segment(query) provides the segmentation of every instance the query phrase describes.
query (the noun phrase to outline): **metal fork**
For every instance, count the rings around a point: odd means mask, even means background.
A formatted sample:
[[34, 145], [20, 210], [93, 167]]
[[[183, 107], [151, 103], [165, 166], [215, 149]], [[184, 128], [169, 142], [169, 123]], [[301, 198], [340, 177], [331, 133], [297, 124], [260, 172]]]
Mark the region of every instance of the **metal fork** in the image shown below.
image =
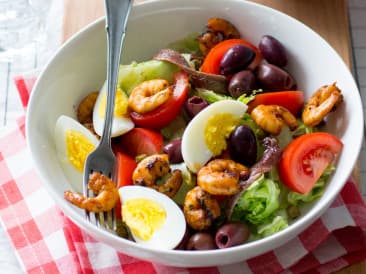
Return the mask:
[[[87, 157], [84, 168], [83, 187], [83, 193], [85, 197], [90, 197], [89, 191], [87, 187], [89, 181], [89, 177], [92, 172], [99, 172], [107, 176], [113, 180], [115, 179], [115, 165], [116, 159], [111, 147], [111, 131], [112, 125], [118, 74], [121, 52], [123, 45], [126, 29], [128, 19], [133, 0], [105, 0], [106, 22], [107, 43], [108, 47], [107, 58], [107, 100], [104, 127], [100, 142], [96, 149], [91, 153]], [[93, 222], [93, 218], [96, 225], [108, 229], [115, 230], [116, 226], [115, 210], [101, 213], [95, 213], [94, 218], [91, 217], [89, 211], [86, 211], [86, 219]]]

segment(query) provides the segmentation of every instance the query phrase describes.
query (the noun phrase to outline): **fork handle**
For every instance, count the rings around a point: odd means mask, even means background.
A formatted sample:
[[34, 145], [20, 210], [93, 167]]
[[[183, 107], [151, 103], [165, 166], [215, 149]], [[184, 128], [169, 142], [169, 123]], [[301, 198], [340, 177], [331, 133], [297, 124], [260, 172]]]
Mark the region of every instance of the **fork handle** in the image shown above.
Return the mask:
[[106, 20], [107, 43], [108, 47], [107, 56], [107, 98], [105, 118], [102, 137], [100, 143], [110, 146], [111, 142], [111, 133], [115, 101], [119, 66], [120, 62], [121, 50], [123, 46], [127, 23], [127, 19], [131, 9], [133, 0], [105, 0]]

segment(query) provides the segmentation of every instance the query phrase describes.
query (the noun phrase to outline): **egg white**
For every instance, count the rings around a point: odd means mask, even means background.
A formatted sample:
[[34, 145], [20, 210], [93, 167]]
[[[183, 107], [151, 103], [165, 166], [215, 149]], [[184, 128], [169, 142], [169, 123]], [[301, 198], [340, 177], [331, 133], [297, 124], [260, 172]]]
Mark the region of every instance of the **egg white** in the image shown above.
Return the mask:
[[144, 198], [152, 200], [160, 204], [166, 212], [166, 218], [164, 223], [160, 229], [156, 230], [150, 239], [146, 241], [140, 238], [132, 232], [131, 233], [136, 242], [145, 246], [156, 249], [162, 249], [166, 250], [173, 249], [179, 244], [185, 234], [186, 224], [184, 215], [181, 209], [167, 196], [151, 188], [140, 186], [126, 186], [119, 189], [119, 191], [122, 207], [124, 202], [134, 198]]
[[96, 146], [99, 142], [95, 135], [94, 135], [85, 127], [77, 121], [70, 117], [63, 115], [58, 118], [55, 126], [54, 133], [54, 138], [56, 147], [57, 155], [59, 159], [62, 168], [67, 179], [72, 186], [75, 191], [82, 192], [83, 173], [76, 169], [70, 162], [67, 154], [66, 135], [66, 131], [70, 129], [81, 133], [93, 144]]
[[213, 155], [205, 143], [205, 130], [207, 122], [211, 116], [223, 113], [228, 113], [238, 117], [241, 117], [247, 110], [247, 105], [235, 100], [223, 100], [211, 104], [198, 113], [190, 122], [183, 133], [181, 146], [183, 159], [188, 168], [195, 173], [211, 159]]
[[[100, 136], [102, 135], [104, 123], [105, 118], [100, 116], [100, 110], [101, 106], [100, 106], [103, 99], [106, 95], [107, 91], [107, 83], [105, 82], [101, 90], [98, 95], [93, 111], [93, 124], [95, 132]], [[132, 121], [129, 117], [125, 117], [117, 116], [114, 115], [112, 125], [111, 131], [111, 135], [112, 137], [116, 137], [121, 135], [127, 132], [133, 128], [134, 127], [134, 123]]]

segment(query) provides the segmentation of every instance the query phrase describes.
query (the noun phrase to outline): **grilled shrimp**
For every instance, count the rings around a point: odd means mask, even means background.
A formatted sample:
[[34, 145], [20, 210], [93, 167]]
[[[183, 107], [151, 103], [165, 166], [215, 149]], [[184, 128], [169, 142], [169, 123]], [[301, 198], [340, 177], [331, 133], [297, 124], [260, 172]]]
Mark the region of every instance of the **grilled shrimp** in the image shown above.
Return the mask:
[[305, 124], [309, 126], [315, 126], [319, 124], [327, 114], [333, 110], [343, 101], [343, 97], [339, 88], [338, 88], [334, 82], [332, 85], [325, 85], [319, 88], [310, 98], [306, 105], [302, 114], [302, 118]]
[[298, 127], [298, 123], [296, 117], [289, 111], [285, 108], [281, 106], [275, 105], [259, 105], [252, 110], [251, 115], [256, 124], [260, 127], [265, 131], [273, 135], [279, 135], [283, 127], [286, 125], [291, 129], [289, 130], [294, 130]]
[[118, 190], [115, 183], [107, 177], [100, 173], [95, 172], [90, 175], [88, 185], [88, 189], [92, 190], [96, 196], [94, 197], [87, 197], [79, 193], [68, 191], [64, 191], [64, 198], [76, 206], [82, 209], [92, 212], [99, 212], [108, 211], [115, 207], [116, 204], [119, 199], [119, 195]]
[[88, 123], [92, 123], [93, 111], [97, 97], [98, 97], [99, 92], [91, 92], [93, 93], [89, 93], [86, 97], [85, 96], [79, 104], [77, 108], [77, 120], [82, 124]]
[[233, 195], [240, 191], [240, 185], [239, 181], [247, 179], [249, 175], [249, 169], [245, 166], [228, 159], [216, 159], [211, 161], [206, 165], [199, 170], [197, 176], [197, 184], [205, 191], [213, 195]]
[[138, 164], [133, 173], [132, 178], [134, 184], [139, 185], [146, 186], [154, 189], [170, 197], [173, 197], [179, 189], [182, 183], [182, 174], [180, 170], [176, 170], [172, 171], [169, 177], [161, 184], [157, 184], [159, 179], [164, 177], [170, 173], [170, 166], [168, 156], [167, 154], [155, 154], [145, 158]]
[[219, 18], [209, 18], [207, 25], [207, 31], [201, 34], [198, 39], [201, 52], [205, 55], [217, 44], [222, 41], [228, 39], [233, 39], [240, 38], [240, 35], [237, 29], [229, 22], [223, 19]]
[[94, 129], [93, 122], [93, 112], [96, 100], [98, 96], [99, 92], [92, 92], [83, 98], [77, 107], [76, 111], [77, 115], [77, 120], [88, 129], [98, 138], [100, 138], [100, 136], [96, 134]]
[[169, 82], [163, 79], [156, 79], [152, 80], [144, 81], [133, 89], [129, 97], [128, 104], [130, 109], [141, 114], [151, 111], [155, 109], [166, 102], [173, 94], [173, 90], [172, 86], [170, 86]]
[[220, 207], [216, 199], [215, 199], [208, 193], [203, 190], [200, 186], [196, 186], [188, 192], [185, 197], [183, 211], [188, 225], [194, 229], [199, 230], [204, 230], [210, 227], [215, 219], [219, 217], [221, 212]]

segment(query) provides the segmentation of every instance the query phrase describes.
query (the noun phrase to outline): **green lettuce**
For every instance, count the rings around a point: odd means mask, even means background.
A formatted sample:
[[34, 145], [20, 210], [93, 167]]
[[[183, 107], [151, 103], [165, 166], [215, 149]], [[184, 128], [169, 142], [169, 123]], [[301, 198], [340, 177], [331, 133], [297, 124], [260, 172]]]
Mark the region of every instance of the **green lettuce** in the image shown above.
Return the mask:
[[190, 172], [184, 163], [180, 163], [178, 164], [171, 164], [171, 170], [175, 170], [178, 169], [182, 171], [182, 180], [183, 178], [182, 184], [178, 191], [172, 198], [178, 205], [183, 205], [185, 197], [188, 191], [192, 189], [192, 188], [196, 186], [196, 176]]
[[315, 184], [310, 192], [306, 194], [301, 194], [297, 192], [291, 191], [288, 193], [287, 197], [289, 204], [296, 205], [296, 206], [300, 203], [306, 203], [311, 202], [322, 196], [325, 190], [325, 187], [328, 180], [331, 174], [332, 174], [335, 169], [334, 165], [329, 165]]
[[303, 121], [300, 119], [298, 119], [298, 127], [292, 132], [292, 136], [295, 138], [305, 134], [317, 132], [319, 130], [315, 127], [305, 125]]
[[240, 96], [236, 99], [230, 96], [222, 94], [219, 94], [213, 91], [205, 89], [199, 88], [197, 88], [197, 95], [210, 103], [210, 104], [221, 100], [236, 100], [243, 103], [243, 104], [247, 104], [251, 101], [254, 100], [256, 94], [264, 91], [260, 90], [262, 89], [257, 90], [253, 90], [250, 94], [244, 94]]
[[231, 218], [233, 221], [248, 222], [255, 224], [260, 224], [266, 222], [279, 208], [279, 198], [280, 190], [278, 185], [272, 180], [267, 178], [262, 174], [241, 196], [238, 200], [234, 208]]
[[197, 37], [198, 37], [200, 33], [191, 33], [182, 39], [168, 44], [168, 48], [172, 49], [181, 53], [200, 53], [200, 50], [198, 41]]
[[259, 237], [266, 237], [276, 233], [288, 227], [288, 220], [287, 215], [285, 211], [281, 211], [278, 215], [274, 217], [271, 221], [257, 226], [257, 233]]
[[204, 99], [210, 104], [218, 101], [225, 100], [235, 100], [233, 97], [221, 94], [219, 94], [213, 91], [201, 88], [197, 88], [196, 90], [197, 92], [197, 96], [198, 96]]
[[170, 140], [176, 139], [182, 137], [184, 130], [187, 125], [187, 123], [183, 115], [184, 114], [180, 114], [170, 123], [165, 127], [160, 130], [160, 133], [163, 135], [164, 139], [169, 141]]
[[248, 94], [245, 93], [238, 97], [237, 100], [245, 104], [247, 104], [253, 100], [255, 99], [255, 95], [258, 93], [260, 93], [264, 91], [261, 89], [257, 89], [259, 90], [253, 90]]

